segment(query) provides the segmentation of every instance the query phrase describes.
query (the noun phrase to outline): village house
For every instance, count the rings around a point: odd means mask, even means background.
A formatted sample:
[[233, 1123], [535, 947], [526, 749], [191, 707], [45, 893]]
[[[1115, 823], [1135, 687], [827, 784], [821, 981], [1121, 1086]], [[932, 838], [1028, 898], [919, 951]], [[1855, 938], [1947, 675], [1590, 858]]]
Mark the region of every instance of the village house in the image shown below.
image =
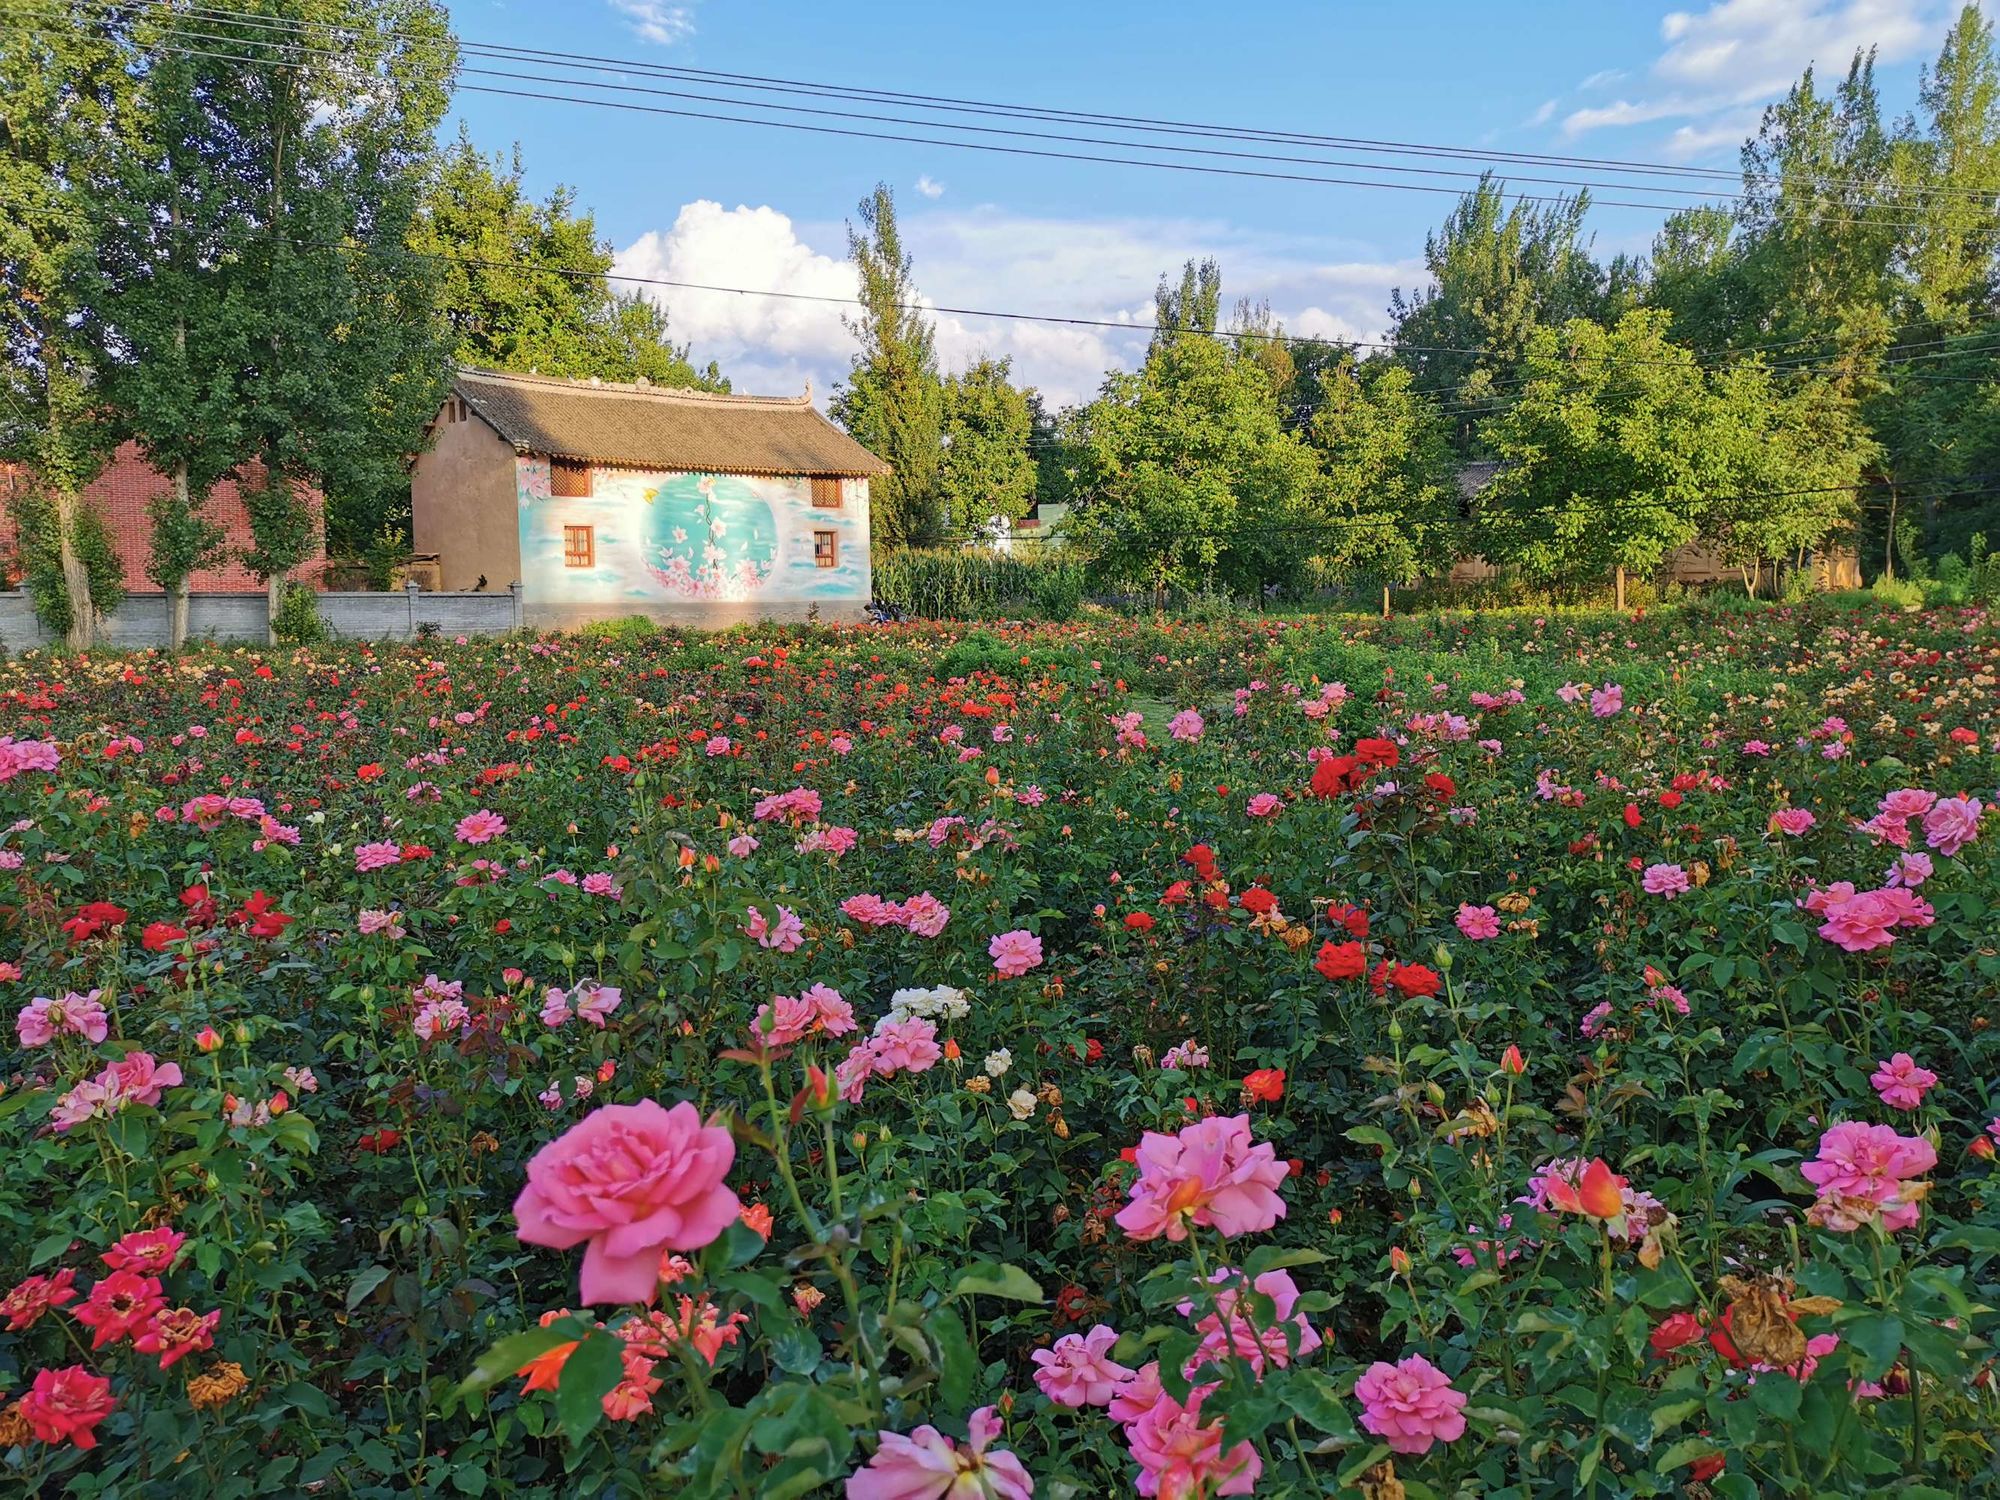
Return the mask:
[[869, 481], [889, 472], [888, 466], [821, 415], [809, 399], [746, 396], [462, 369], [431, 426], [429, 447], [416, 458], [412, 476], [412, 545], [418, 556], [435, 555], [438, 586], [446, 590], [521, 589], [523, 623], [535, 628], [562, 628], [630, 614], [710, 628], [749, 619], [860, 619], [870, 598]]

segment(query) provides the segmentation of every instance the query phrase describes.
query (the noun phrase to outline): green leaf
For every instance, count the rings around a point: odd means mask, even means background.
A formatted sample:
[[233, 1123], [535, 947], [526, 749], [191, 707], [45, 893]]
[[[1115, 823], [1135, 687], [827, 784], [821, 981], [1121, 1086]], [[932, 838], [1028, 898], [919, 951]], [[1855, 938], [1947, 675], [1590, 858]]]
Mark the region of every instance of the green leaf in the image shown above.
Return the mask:
[[346, 1297], [346, 1309], [351, 1313], [378, 1287], [391, 1275], [389, 1268], [378, 1264], [366, 1267], [357, 1273], [350, 1284]]
[[624, 1342], [606, 1330], [596, 1330], [583, 1340], [561, 1367], [556, 1397], [557, 1417], [565, 1435], [572, 1445], [582, 1442], [603, 1417], [602, 1400], [623, 1378]]
[[1694, 1397], [1664, 1403], [1654, 1408], [1651, 1415], [1653, 1436], [1657, 1438], [1702, 1410], [1706, 1404], [1704, 1397]]
[[1325, 1263], [1331, 1258], [1322, 1252], [1306, 1248], [1287, 1248], [1267, 1244], [1255, 1250], [1244, 1261], [1245, 1274], [1253, 1279], [1265, 1272], [1299, 1266]]
[[961, 1296], [973, 1295], [998, 1297], [1007, 1300], [1038, 1304], [1046, 1300], [1041, 1287], [1027, 1272], [1011, 1264], [976, 1267], [961, 1274], [952, 1287], [953, 1294]]
[[461, 1398], [482, 1391], [515, 1374], [529, 1362], [561, 1344], [582, 1339], [591, 1326], [575, 1316], [541, 1327], [528, 1329], [501, 1340], [486, 1351], [455, 1392]]
[[1752, 1400], [1759, 1410], [1779, 1421], [1789, 1423], [1797, 1417], [1800, 1408], [1802, 1387], [1796, 1379], [1774, 1372], [1759, 1377], [1751, 1389]]
[[1663, 1451], [1655, 1462], [1655, 1467], [1662, 1471], [1670, 1471], [1701, 1459], [1721, 1454], [1725, 1450], [1711, 1438], [1698, 1436], [1685, 1439]]
[[1300, 1367], [1289, 1373], [1282, 1386], [1281, 1397], [1286, 1406], [1316, 1430], [1338, 1437], [1352, 1437], [1355, 1432], [1354, 1421], [1331, 1378], [1317, 1370]]
[[1904, 1341], [1904, 1330], [1901, 1318], [1892, 1313], [1873, 1312], [1841, 1324], [1840, 1331], [1844, 1339], [1864, 1356], [1866, 1363], [1859, 1373], [1862, 1379], [1879, 1380], [1895, 1361]]
[[940, 1379], [939, 1394], [943, 1407], [954, 1412], [967, 1408], [978, 1373], [977, 1353], [956, 1310], [940, 1307], [932, 1313], [926, 1323], [926, 1328], [937, 1347]]

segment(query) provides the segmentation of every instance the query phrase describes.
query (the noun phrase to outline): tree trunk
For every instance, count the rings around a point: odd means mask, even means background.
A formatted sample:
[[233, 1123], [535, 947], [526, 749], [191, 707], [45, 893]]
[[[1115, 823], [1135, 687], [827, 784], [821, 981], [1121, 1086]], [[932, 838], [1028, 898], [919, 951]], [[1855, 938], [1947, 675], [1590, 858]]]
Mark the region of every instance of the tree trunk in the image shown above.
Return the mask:
[[[169, 649], [178, 655], [184, 645], [187, 627], [189, 596], [189, 579], [183, 574], [168, 589]], [[189, 509], [189, 475], [187, 462], [183, 459], [176, 464], [173, 476], [175, 504], [183, 517]], [[177, 346], [184, 349], [185, 328], [176, 328]]]
[[70, 622], [65, 639], [66, 646], [73, 651], [89, 650], [95, 645], [97, 630], [96, 612], [91, 594], [88, 571], [73, 545], [79, 498], [73, 493], [57, 492], [53, 500], [59, 543], [59, 559], [69, 606]]
[[1620, 564], [1614, 567], [1614, 608], [1621, 613], [1626, 610], [1626, 569]]
[[1748, 566], [1739, 567], [1739, 572], [1745, 584], [1747, 597], [1753, 599], [1757, 597], [1759, 576], [1762, 564], [1754, 563]]
[[190, 594], [188, 580], [184, 577], [168, 590], [168, 611], [169, 645], [171, 651], [178, 653], [183, 649], [187, 633]]
[[269, 644], [278, 645], [277, 622], [285, 581], [282, 575], [273, 575], [267, 582], [267, 637]]
[[1886, 539], [1883, 578], [1893, 581], [1896, 532], [1897, 493], [1892, 486], [1890, 490]]
[[1391, 587], [1386, 581], [1383, 586], [1381, 613], [1383, 619], [1389, 619], [1391, 612]]

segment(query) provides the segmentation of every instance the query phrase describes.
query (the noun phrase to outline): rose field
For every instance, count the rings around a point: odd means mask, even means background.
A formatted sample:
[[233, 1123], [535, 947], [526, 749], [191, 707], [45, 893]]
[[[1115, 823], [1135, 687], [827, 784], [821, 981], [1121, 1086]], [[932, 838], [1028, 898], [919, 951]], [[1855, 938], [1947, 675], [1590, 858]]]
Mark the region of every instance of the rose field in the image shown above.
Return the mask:
[[0, 1069], [0, 1461], [10, 1493], [91, 1496], [1143, 1496], [2000, 1495], [2000, 1026], [2000, 622], [1973, 608], [1896, 614], [1829, 601], [1797, 608], [966, 627], [807, 628], [15, 659], [0, 665], [0, 989], [13, 1023]]

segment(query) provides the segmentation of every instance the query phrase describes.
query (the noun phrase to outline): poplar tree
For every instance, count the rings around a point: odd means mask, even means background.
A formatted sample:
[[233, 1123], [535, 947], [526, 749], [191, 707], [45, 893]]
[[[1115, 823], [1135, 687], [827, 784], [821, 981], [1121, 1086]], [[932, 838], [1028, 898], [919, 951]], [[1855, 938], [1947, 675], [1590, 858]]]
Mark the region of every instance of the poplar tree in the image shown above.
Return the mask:
[[849, 252], [858, 273], [860, 312], [844, 321], [859, 343], [847, 380], [830, 403], [830, 411], [852, 436], [891, 466], [893, 472], [871, 486], [871, 517], [874, 539], [886, 545], [922, 545], [943, 535], [943, 386], [936, 361], [934, 327], [918, 305], [910, 255], [903, 246], [890, 187], [880, 183], [858, 208], [859, 225], [848, 225]]

